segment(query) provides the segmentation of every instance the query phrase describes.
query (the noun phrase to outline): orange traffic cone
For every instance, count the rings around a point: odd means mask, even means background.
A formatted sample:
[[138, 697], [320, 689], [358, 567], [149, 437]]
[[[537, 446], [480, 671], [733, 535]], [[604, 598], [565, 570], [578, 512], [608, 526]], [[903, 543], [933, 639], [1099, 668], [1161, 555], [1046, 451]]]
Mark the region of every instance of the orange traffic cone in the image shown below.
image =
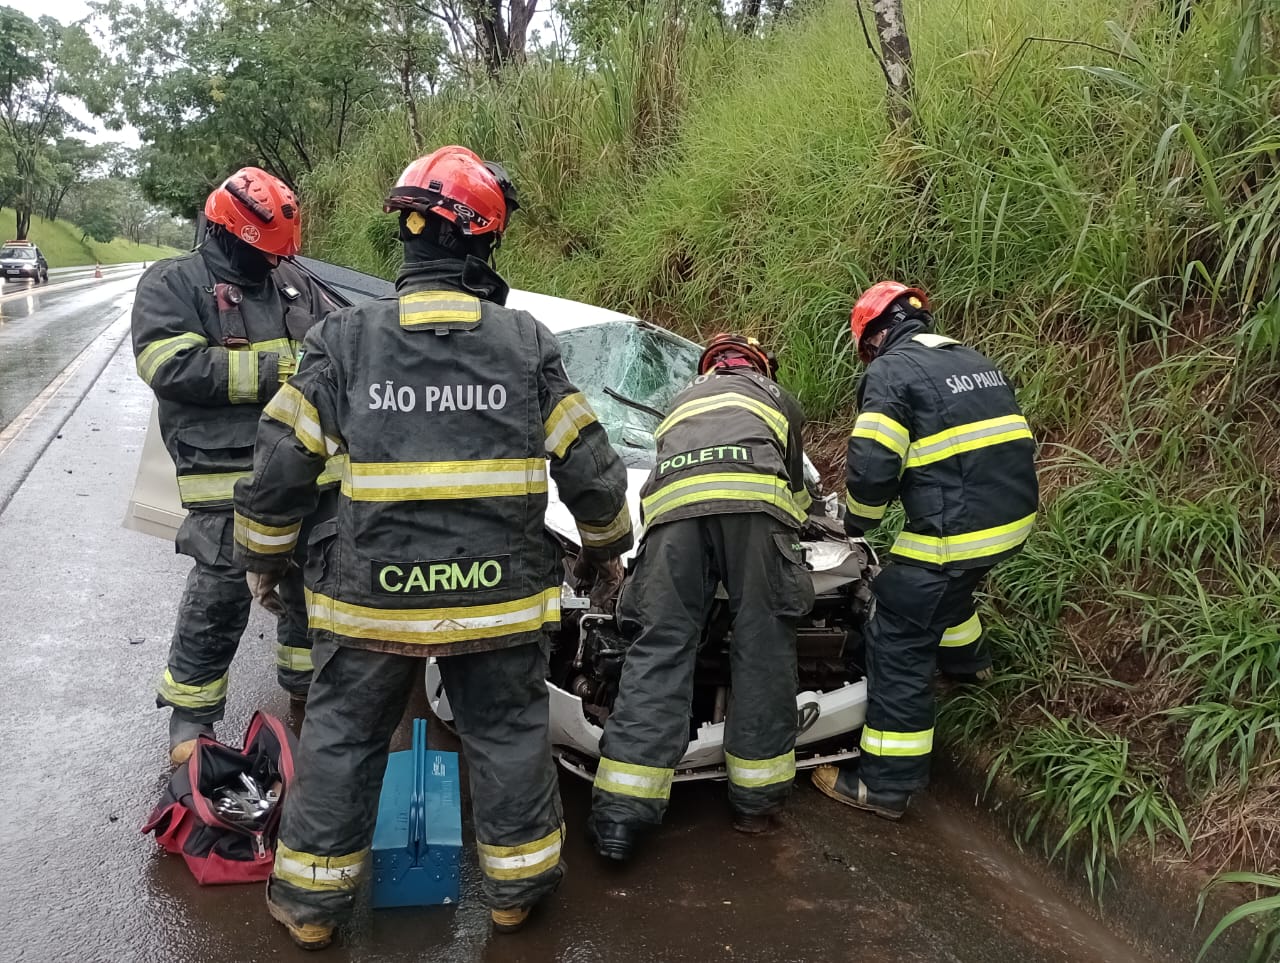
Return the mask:
[[100, 264], [95, 264], [95, 271], [94, 278], [99, 279], [103, 278], [103, 273], [101, 269]]

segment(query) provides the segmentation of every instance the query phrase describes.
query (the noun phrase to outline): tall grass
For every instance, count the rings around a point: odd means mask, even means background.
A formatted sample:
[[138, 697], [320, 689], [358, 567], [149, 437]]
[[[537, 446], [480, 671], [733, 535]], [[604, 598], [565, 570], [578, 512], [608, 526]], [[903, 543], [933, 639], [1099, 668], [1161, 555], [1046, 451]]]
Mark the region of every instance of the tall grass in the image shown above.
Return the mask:
[[[816, 4], [760, 41], [741, 41], [673, 0], [662, 16], [626, 22], [590, 61], [535, 63], [494, 86], [446, 92], [427, 105], [423, 126], [437, 143], [460, 141], [511, 166], [526, 204], [498, 259], [514, 284], [625, 309], [696, 337], [729, 327], [763, 335], [780, 348], [783, 377], [821, 428], [850, 422], [857, 374], [846, 326], [851, 299], [865, 283], [888, 275], [928, 287], [945, 328], [994, 355], [1012, 376], [1041, 443], [1045, 510], [1027, 549], [994, 573], [985, 618], [1002, 676], [991, 688], [958, 694], [942, 708], [940, 732], [962, 747], [993, 746], [997, 768], [1026, 786], [1035, 831], [1051, 824], [1050, 853], [1078, 853], [1087, 878], [1100, 891], [1114, 853], [1142, 839], [1216, 867], [1233, 858], [1251, 869], [1275, 868], [1278, 844], [1227, 839], [1209, 824], [1245, 827], [1280, 765], [1280, 559], [1273, 548], [1280, 529], [1280, 305], [1274, 261], [1280, 246], [1280, 73], [1276, 26], [1259, 0], [1198, 1], [1191, 30], [1179, 36], [1151, 2], [1004, 0], [913, 9], [917, 126], [909, 143], [889, 132], [881, 80], [849, 3]], [[312, 251], [369, 270], [392, 273], [397, 253], [390, 221], [378, 212], [383, 193], [413, 153], [403, 117], [370, 117], [362, 140], [306, 183]]]

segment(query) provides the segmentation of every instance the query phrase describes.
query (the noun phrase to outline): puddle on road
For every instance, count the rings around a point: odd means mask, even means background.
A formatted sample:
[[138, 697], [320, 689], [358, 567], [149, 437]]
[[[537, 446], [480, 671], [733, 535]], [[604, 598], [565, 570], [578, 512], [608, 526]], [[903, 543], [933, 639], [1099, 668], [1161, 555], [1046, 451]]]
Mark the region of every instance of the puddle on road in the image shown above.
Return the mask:
[[991, 828], [980, 825], [978, 818], [931, 799], [919, 809], [929, 833], [952, 850], [970, 859], [978, 871], [970, 877], [987, 891], [974, 897], [982, 905], [1002, 905], [1004, 923], [1020, 932], [1028, 940], [1046, 948], [1076, 948], [1079, 960], [1098, 960], [1107, 963], [1151, 963], [1150, 959], [1119, 938], [1103, 924], [1082, 909], [1066, 900], [1027, 864], [1030, 857], [1020, 855], [1008, 842], [990, 837]]

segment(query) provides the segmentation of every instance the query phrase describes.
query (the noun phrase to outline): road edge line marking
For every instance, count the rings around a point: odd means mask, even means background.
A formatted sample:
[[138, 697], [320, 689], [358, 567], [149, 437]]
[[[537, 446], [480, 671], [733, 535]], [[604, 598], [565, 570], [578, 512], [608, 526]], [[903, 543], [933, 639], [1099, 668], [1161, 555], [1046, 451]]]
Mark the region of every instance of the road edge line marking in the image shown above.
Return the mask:
[[[0, 515], [4, 513], [12, 499], [65, 425], [76, 412], [129, 335], [133, 297], [130, 293], [128, 306], [61, 371], [0, 433], [0, 459], [19, 442], [66, 385], [98, 352], [102, 354], [101, 363], [80, 394], [51, 428], [47, 429], [48, 436], [29, 459], [6, 488], [0, 487]], [[0, 486], [6, 483], [0, 475]]]

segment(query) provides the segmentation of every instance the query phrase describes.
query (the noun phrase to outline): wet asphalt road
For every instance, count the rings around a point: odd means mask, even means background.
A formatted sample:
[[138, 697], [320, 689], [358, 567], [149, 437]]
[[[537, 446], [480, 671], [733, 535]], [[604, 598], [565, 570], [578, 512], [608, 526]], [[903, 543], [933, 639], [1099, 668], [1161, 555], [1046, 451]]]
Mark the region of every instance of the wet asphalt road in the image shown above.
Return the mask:
[[[0, 961], [93, 963], [240, 963], [318, 959], [339, 963], [614, 961], [849, 961], [883, 963], [1152, 963], [1048, 888], [1029, 863], [963, 813], [925, 798], [904, 823], [892, 824], [836, 806], [802, 782], [780, 832], [765, 838], [745, 838], [730, 831], [721, 789], [708, 785], [678, 786], [667, 826], [635, 865], [619, 870], [602, 866], [586, 848], [581, 829], [588, 799], [586, 784], [562, 777], [569, 828], [568, 879], [546, 908], [517, 936], [494, 937], [477, 896], [478, 869], [465, 824], [464, 897], [457, 908], [361, 912], [335, 948], [321, 955], [298, 952], [263, 910], [263, 886], [199, 888], [179, 859], [164, 855], [138, 831], [167, 780], [165, 715], [153, 707], [152, 685], [162, 669], [175, 606], [187, 566], [165, 542], [121, 529], [150, 406], [125, 341], [0, 515], [0, 854]], [[233, 668], [229, 712], [219, 734], [234, 742], [257, 707], [297, 722], [274, 682], [271, 628], [257, 611]], [[409, 743], [405, 724], [396, 749]]]
[[6, 426], [56, 375], [120, 313], [118, 305], [131, 296], [141, 264], [105, 268], [103, 279], [94, 279], [92, 266], [52, 274], [48, 282], [38, 285], [30, 281], [7, 281], [0, 285], [0, 431]]

